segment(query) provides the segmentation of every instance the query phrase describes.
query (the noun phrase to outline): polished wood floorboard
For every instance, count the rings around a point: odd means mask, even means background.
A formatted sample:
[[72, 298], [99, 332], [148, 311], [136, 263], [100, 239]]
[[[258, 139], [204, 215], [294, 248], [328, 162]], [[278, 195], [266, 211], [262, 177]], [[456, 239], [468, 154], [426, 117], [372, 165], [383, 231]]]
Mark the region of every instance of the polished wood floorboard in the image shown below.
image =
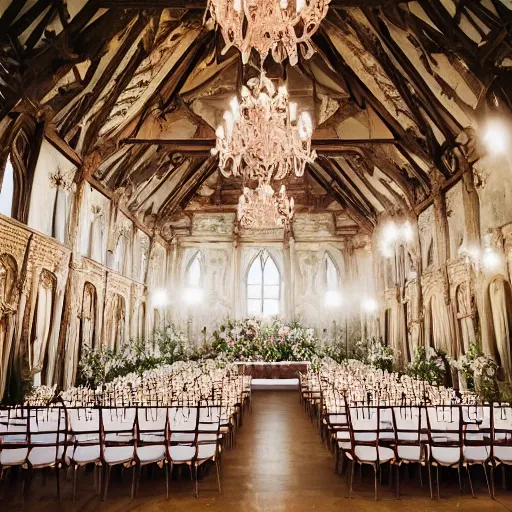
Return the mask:
[[391, 489], [384, 482], [380, 489], [380, 502], [373, 501], [373, 481], [371, 469], [363, 475], [362, 483], [357, 477], [353, 500], [348, 499], [347, 477], [334, 474], [331, 454], [321, 443], [316, 427], [310, 422], [300, 405], [297, 391], [259, 391], [253, 393], [253, 412], [245, 415], [243, 428], [239, 431], [237, 448], [225, 453], [222, 478], [223, 495], [217, 493], [215, 471], [211, 472], [199, 482], [199, 499], [193, 496], [191, 482], [186, 479], [172, 481], [170, 501], [165, 500], [165, 479], [159, 470], [151, 477], [143, 474], [137, 498], [130, 501], [131, 471], [126, 471], [122, 480], [113, 475], [107, 501], [103, 502], [95, 495], [92, 475], [80, 470], [77, 503], [73, 504], [71, 496], [71, 481], [63, 482], [62, 502], [55, 501], [55, 476], [49, 475], [45, 484], [38, 473], [24, 502], [19, 499], [19, 481], [12, 484], [1, 482], [0, 512], [19, 510], [40, 512], [69, 511], [148, 511], [274, 512], [393, 511], [499, 511], [512, 509], [512, 491], [497, 490], [497, 501], [491, 501], [487, 495], [484, 480], [477, 477], [478, 469], [474, 470], [476, 483], [477, 499], [472, 499], [468, 489], [461, 494], [457, 484], [456, 471], [446, 472], [442, 479], [442, 500], [431, 501], [426, 487], [421, 489], [417, 477], [408, 481], [402, 479], [403, 497], [397, 502]]

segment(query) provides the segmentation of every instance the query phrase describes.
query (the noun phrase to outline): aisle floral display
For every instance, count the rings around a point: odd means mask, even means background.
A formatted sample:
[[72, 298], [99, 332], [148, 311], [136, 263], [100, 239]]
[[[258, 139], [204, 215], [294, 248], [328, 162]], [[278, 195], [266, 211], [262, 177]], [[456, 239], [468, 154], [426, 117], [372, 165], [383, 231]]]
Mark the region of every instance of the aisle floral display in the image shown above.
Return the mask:
[[310, 361], [316, 353], [318, 345], [313, 329], [305, 327], [296, 321], [288, 323], [276, 319], [265, 325], [259, 319], [247, 319], [242, 321], [228, 320], [213, 334], [212, 347], [217, 354], [225, 355], [227, 359], [239, 361], [264, 361], [268, 362], [291, 361]]
[[172, 325], [164, 329], [155, 331], [152, 339], [147, 341], [141, 340], [131, 342], [124, 345], [115, 351], [109, 348], [94, 349], [89, 347], [84, 347], [84, 353], [79, 364], [79, 372], [78, 383], [95, 387], [131, 373], [136, 373], [140, 375], [144, 372], [162, 365], [170, 365], [177, 361], [181, 361], [193, 358], [186, 337]]
[[446, 375], [449, 368], [450, 360], [444, 351], [430, 347], [418, 347], [415, 352], [415, 356], [413, 361], [407, 365], [406, 372], [409, 376], [422, 381], [426, 381], [430, 384], [435, 384], [440, 385], [445, 384]]
[[475, 390], [482, 399], [488, 401], [502, 400], [504, 399], [499, 390], [497, 377], [498, 367], [497, 363], [490, 357], [484, 354], [480, 343], [474, 343], [470, 345], [468, 352], [457, 360], [452, 362], [452, 366], [460, 372], [466, 388], [470, 390]]

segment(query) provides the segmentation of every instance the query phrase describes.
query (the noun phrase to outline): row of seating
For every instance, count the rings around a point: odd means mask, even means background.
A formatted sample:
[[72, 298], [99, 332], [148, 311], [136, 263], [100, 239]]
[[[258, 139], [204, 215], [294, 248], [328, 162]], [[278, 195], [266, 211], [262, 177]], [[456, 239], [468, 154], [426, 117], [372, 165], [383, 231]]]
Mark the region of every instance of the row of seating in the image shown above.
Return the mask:
[[59, 469], [70, 466], [73, 471], [73, 501], [76, 497], [78, 468], [94, 463], [97, 472], [96, 492], [101, 493], [102, 468], [106, 469], [102, 495], [106, 500], [111, 468], [117, 465], [133, 468], [133, 474], [131, 495], [135, 496], [142, 466], [156, 463], [166, 471], [166, 496], [169, 497], [169, 473], [175, 465], [189, 466], [196, 496], [198, 492], [197, 469], [206, 462], [211, 461], [216, 465], [218, 486], [221, 493], [220, 474], [221, 449], [234, 445], [234, 432], [239, 426], [245, 398], [241, 396], [241, 401], [233, 407], [203, 401], [196, 406], [148, 407], [34, 407], [28, 406], [0, 409], [0, 473], [15, 466], [27, 468], [29, 480], [32, 470], [42, 468], [56, 468], [57, 492], [60, 499]]
[[512, 407], [507, 404], [471, 404], [451, 403], [407, 405], [385, 401], [375, 404], [372, 398], [375, 394], [368, 390], [369, 401], [365, 403], [351, 401], [345, 392], [337, 389], [318, 374], [315, 379], [310, 376], [301, 379], [301, 398], [312, 419], [317, 421], [323, 439], [334, 452], [336, 471], [345, 469], [345, 461], [350, 467], [350, 497], [353, 493], [354, 469], [356, 465], [369, 465], [373, 467], [375, 479], [375, 499], [378, 499], [378, 476], [387, 465], [392, 476], [392, 467], [396, 468], [396, 494], [400, 497], [400, 467], [405, 464], [416, 464], [428, 471], [430, 494], [433, 498], [432, 481], [432, 468], [436, 469], [437, 497], [440, 498], [439, 467], [457, 468], [459, 475], [462, 468], [466, 467], [471, 493], [475, 496], [470, 468], [475, 465], [482, 466], [490, 496], [494, 498], [494, 470], [501, 465], [504, 477], [504, 467], [512, 464]]

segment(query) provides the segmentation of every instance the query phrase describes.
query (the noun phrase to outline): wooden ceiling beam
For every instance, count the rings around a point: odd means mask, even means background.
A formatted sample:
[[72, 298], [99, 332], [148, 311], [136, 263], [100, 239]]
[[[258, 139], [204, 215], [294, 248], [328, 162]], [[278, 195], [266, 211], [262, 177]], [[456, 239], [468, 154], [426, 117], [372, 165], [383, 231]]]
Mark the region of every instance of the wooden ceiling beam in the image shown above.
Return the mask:
[[[192, 10], [205, 10], [207, 2], [198, 0], [191, 1], [183, 0], [97, 0], [96, 3], [99, 8], [145, 9], [157, 9], [172, 8]], [[348, 7], [383, 7], [391, 5], [397, 5], [407, 3], [412, 0], [332, 0], [328, 6], [332, 9], [344, 9]]]
[[[145, 144], [149, 145], [156, 144], [168, 147], [170, 151], [178, 152], [186, 156], [199, 156], [208, 155], [215, 146], [216, 141], [212, 138], [180, 139], [155, 139], [133, 138], [127, 138], [120, 141], [121, 145], [132, 145]], [[312, 148], [321, 154], [328, 154], [332, 156], [345, 153], [359, 147], [370, 147], [375, 144], [384, 145], [398, 145], [400, 142], [395, 139], [356, 139], [352, 140], [344, 139], [336, 139], [312, 139]]]

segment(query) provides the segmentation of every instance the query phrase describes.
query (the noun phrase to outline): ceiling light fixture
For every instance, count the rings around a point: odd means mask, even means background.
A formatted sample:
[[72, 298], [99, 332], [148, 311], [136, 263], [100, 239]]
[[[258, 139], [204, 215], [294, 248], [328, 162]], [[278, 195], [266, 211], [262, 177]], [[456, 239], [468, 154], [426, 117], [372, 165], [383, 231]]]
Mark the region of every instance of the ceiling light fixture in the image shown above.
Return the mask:
[[241, 51], [243, 64], [248, 62], [252, 49], [259, 53], [262, 64], [270, 51], [276, 62], [281, 62], [288, 57], [292, 67], [298, 63], [298, 47], [306, 60], [314, 54], [314, 50], [311, 39], [318, 29], [321, 22], [327, 15], [329, 0], [209, 0], [204, 18], [205, 22], [212, 21], [220, 26], [225, 45], [221, 53], [226, 54], [231, 47], [235, 46]]
[[269, 184], [272, 179], [280, 180], [292, 173], [299, 177], [304, 174], [306, 164], [314, 161], [317, 153], [311, 149], [312, 121], [308, 113], [304, 112], [297, 117], [297, 103], [289, 103], [286, 86], [275, 87], [271, 80], [262, 72], [259, 78], [248, 80], [248, 87], [242, 87], [241, 102], [235, 97], [230, 101], [231, 110], [224, 112], [224, 125], [219, 126], [216, 131], [216, 147], [211, 150], [213, 155], [219, 155], [219, 167], [224, 177], [239, 176], [245, 181], [251, 180], [264, 181]]
[[259, 229], [281, 227], [288, 227], [294, 214], [294, 199], [287, 196], [285, 186], [282, 185], [278, 195], [276, 196], [273, 189], [269, 183], [261, 181], [256, 189], [251, 189], [244, 187], [243, 192], [239, 199], [238, 208], [238, 219], [241, 227], [248, 228]]

